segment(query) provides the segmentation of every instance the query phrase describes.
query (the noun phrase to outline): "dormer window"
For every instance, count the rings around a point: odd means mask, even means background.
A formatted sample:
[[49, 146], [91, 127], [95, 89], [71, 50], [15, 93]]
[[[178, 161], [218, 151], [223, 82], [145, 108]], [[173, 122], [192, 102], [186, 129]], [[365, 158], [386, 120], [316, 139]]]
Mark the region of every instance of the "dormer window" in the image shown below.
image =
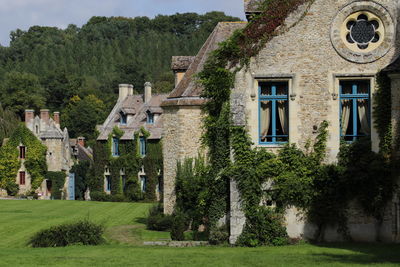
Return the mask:
[[147, 123], [150, 124], [154, 124], [154, 115], [155, 114], [151, 113], [151, 111], [147, 111]]
[[120, 124], [122, 125], [126, 125], [127, 123], [127, 115], [122, 112], [120, 112]]

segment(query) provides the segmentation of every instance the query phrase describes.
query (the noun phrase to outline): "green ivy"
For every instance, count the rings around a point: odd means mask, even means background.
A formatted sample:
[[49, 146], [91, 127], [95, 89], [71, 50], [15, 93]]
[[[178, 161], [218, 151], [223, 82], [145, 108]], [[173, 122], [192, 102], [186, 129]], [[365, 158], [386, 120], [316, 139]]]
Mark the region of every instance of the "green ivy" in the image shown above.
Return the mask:
[[45, 178], [49, 181], [51, 181], [52, 185], [51, 193], [52, 191], [52, 197], [57, 200], [63, 199], [62, 198], [62, 192], [65, 182], [66, 174], [63, 172], [47, 172]]
[[25, 164], [26, 169], [31, 178], [31, 184], [32, 192], [39, 188], [44, 178], [47, 171], [46, 154], [47, 148], [35, 137], [31, 131], [22, 124], [21, 123], [12, 134], [6, 144], [0, 148], [0, 187], [5, 188], [11, 193], [16, 193], [10, 191], [11, 188], [15, 188], [17, 173], [21, 165], [19, 158], [18, 160], [19, 154], [18, 146], [21, 144], [26, 147]]

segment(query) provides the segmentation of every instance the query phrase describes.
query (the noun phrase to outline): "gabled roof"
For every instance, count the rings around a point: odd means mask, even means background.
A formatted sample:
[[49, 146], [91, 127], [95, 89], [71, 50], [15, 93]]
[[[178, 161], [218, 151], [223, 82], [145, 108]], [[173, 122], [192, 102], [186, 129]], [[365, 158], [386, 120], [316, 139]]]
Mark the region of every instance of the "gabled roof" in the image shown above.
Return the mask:
[[210, 53], [218, 48], [218, 44], [228, 39], [236, 30], [244, 28], [247, 22], [220, 22], [211, 34], [197, 55], [192, 63], [191, 63], [182, 80], [177, 86], [169, 95], [167, 100], [163, 102], [161, 106], [192, 105], [201, 105], [204, 101], [204, 99], [200, 98], [203, 88], [196, 80], [195, 75], [202, 71], [205, 63]]
[[[154, 94], [146, 104], [143, 100], [143, 95], [131, 95], [117, 102], [113, 109], [104, 123], [104, 124], [98, 127], [100, 134], [97, 140], [107, 140], [109, 136], [112, 132], [115, 126], [119, 127], [124, 133], [120, 140], [133, 140], [135, 133], [139, 131], [142, 127], [150, 133], [149, 139], [161, 139], [163, 125], [162, 116], [159, 116], [153, 124], [147, 124], [147, 111], [157, 114], [162, 114], [162, 110], [160, 107], [161, 102], [167, 98], [167, 94]], [[129, 117], [127, 125], [120, 125], [120, 111], [131, 116]], [[126, 113], [127, 110], [134, 110], [134, 112]]]

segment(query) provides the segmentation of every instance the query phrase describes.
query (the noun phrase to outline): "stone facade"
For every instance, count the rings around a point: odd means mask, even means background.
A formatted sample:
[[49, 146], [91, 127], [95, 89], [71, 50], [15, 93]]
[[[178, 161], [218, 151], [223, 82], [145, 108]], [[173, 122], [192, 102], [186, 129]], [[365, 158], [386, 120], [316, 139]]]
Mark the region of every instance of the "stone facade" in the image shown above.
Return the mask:
[[[400, 53], [395, 49], [400, 47], [399, 40], [394, 41], [394, 36], [399, 35], [399, 30], [395, 33], [390, 31], [397, 29], [399, 1], [346, 1], [316, 0], [307, 11], [305, 5], [289, 16], [286, 22], [287, 30], [278, 36], [274, 37], [256, 57], [252, 58], [249, 68], [238, 73], [236, 79], [234, 95], [243, 95], [242, 101], [231, 101], [234, 115], [236, 109], [245, 109], [246, 125], [255, 146], [268, 148], [274, 150], [279, 148], [280, 144], [262, 144], [259, 140], [259, 97], [258, 90], [261, 82], [286, 81], [289, 87], [289, 142], [297, 144], [300, 148], [304, 148], [308, 140], [315, 140], [318, 126], [325, 120], [329, 122], [329, 137], [327, 145], [329, 150], [328, 161], [335, 163], [340, 144], [340, 117], [339, 82], [347, 80], [364, 80], [370, 82], [371, 94], [370, 113], [374, 104], [375, 82], [375, 75], [391, 63]], [[343, 46], [342, 40], [337, 37], [338, 18], [344, 18], [349, 12], [368, 11], [384, 16], [386, 36], [380, 48], [372, 51], [361, 54], [347, 49]], [[375, 219], [364, 217], [356, 206], [350, 209], [349, 227], [350, 233], [355, 240], [362, 241], [373, 241], [377, 240], [394, 241], [392, 226], [393, 215], [391, 210], [394, 205], [390, 204], [383, 224], [377, 231]], [[286, 217], [289, 235], [294, 238], [301, 237], [312, 237], [315, 229], [297, 217], [295, 210], [288, 210]], [[244, 216], [237, 202], [237, 193], [233, 184], [231, 194], [231, 242], [235, 243], [244, 223]], [[372, 116], [371, 125], [371, 137], [374, 152], [379, 150], [379, 140]], [[325, 235], [326, 241], [339, 241], [340, 237], [335, 229], [327, 229]], [[394, 99], [398, 98], [395, 84], [394, 89]], [[239, 117], [237, 124], [242, 124], [243, 118]], [[394, 117], [394, 123], [399, 118]], [[396, 110], [394, 116], [398, 115]]]
[[164, 179], [164, 209], [165, 213], [170, 214], [173, 212], [175, 201], [175, 179], [169, 179], [171, 178], [176, 176], [177, 161], [182, 161], [187, 158], [193, 158], [198, 156], [201, 150], [201, 142], [200, 140], [202, 132], [202, 115], [200, 106], [187, 106], [185, 107], [164, 107], [164, 112], [163, 116], [164, 122], [163, 145], [164, 169], [164, 177], [168, 179]]

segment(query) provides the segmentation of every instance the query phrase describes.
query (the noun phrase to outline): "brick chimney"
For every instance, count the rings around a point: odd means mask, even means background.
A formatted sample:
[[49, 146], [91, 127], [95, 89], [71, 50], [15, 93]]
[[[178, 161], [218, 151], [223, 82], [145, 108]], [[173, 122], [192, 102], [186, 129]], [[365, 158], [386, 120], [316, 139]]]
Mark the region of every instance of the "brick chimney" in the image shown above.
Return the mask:
[[118, 101], [123, 101], [128, 95], [132, 95], [133, 93], [133, 85], [129, 84], [120, 84], [119, 87], [119, 96]]
[[50, 113], [49, 109], [41, 109], [40, 112], [40, 118], [44, 123], [48, 123], [50, 118]]
[[26, 109], [28, 110], [25, 110], [25, 124], [31, 123], [33, 121], [34, 117], [34, 110], [30, 109]]
[[54, 112], [53, 115], [53, 119], [55, 123], [59, 128], [60, 124], [60, 112]]
[[152, 96], [152, 84], [150, 82], [146, 82], [144, 85], [145, 89], [144, 90], [144, 102], [147, 103], [151, 100]]
[[78, 137], [77, 139], [77, 143], [83, 147], [85, 147], [85, 137]]

